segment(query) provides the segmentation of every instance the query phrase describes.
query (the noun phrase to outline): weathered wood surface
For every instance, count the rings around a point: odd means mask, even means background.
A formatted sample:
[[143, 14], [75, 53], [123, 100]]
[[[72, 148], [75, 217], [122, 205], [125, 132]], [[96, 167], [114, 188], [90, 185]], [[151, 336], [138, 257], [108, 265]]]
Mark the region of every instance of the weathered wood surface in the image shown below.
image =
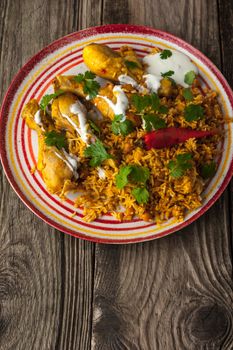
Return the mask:
[[[231, 350], [233, 346], [232, 237], [232, 198], [230, 187], [212, 208], [199, 220], [182, 231], [157, 241], [127, 246], [110, 246], [94, 244], [69, 237], [51, 228], [34, 216], [18, 199], [2, 173], [0, 187], [0, 350], [26, 349], [45, 350], [50, 349], [157, 350], [183, 350], [216, 349]], [[149, 25], [178, 35], [203, 51], [224, 73], [233, 85], [232, 57], [233, 53], [233, 2], [229, 0], [115, 0], [85, 0], [81, 1], [61, 0], [0, 0], [0, 50], [1, 58], [0, 71], [1, 101], [11, 79], [25, 61], [48, 43], [72, 31], [94, 25], [112, 23], [129, 23]]]

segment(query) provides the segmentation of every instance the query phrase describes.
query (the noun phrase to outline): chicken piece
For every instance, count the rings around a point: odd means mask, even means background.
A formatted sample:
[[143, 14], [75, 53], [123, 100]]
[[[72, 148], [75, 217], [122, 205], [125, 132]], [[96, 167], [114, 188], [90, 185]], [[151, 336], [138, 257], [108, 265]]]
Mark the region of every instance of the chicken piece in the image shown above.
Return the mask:
[[[70, 190], [74, 190], [78, 185], [71, 181], [74, 177], [74, 174], [70, 167], [67, 164], [64, 157], [61, 152], [55, 147], [47, 147], [44, 141], [44, 137], [40, 134], [39, 141], [39, 154], [37, 166], [38, 170], [41, 171], [42, 176], [46, 186], [49, 192], [52, 193], [59, 194], [64, 193], [65, 188], [67, 193]], [[66, 185], [69, 183], [69, 186]]]
[[[139, 80], [141, 80], [144, 73], [143, 67], [141, 62], [137, 56], [136, 53], [132, 47], [124, 46], [123, 45], [120, 49], [121, 54], [124, 59], [124, 60], [126, 63], [126, 65], [130, 72]], [[133, 64], [129, 64], [132, 62], [133, 62]]]
[[58, 75], [53, 81], [53, 85], [55, 92], [59, 90], [61, 90], [65, 92], [70, 92], [75, 94], [81, 97], [85, 97], [86, 95], [83, 90], [83, 84], [81, 83], [79, 83], [74, 80], [74, 76], [68, 76]]
[[170, 79], [165, 78], [161, 80], [160, 84], [161, 84], [159, 89], [158, 92], [159, 96], [163, 96], [167, 97], [174, 96], [178, 94], [178, 91], [176, 86], [174, 82]]
[[64, 130], [68, 131], [75, 136], [76, 132], [86, 144], [88, 141], [93, 136], [88, 123], [87, 118], [87, 112], [86, 108], [79, 100], [77, 96], [71, 93], [66, 93], [59, 96], [53, 101], [52, 106], [52, 117], [55, 123], [55, 127], [59, 130]]
[[53, 124], [51, 119], [44, 111], [40, 110], [39, 104], [38, 104], [37, 100], [33, 99], [32, 98], [25, 106], [22, 113], [22, 116], [26, 123], [28, 127], [40, 133], [46, 130], [50, 129], [51, 128]]
[[[105, 99], [100, 96], [102, 96], [106, 97], [116, 105], [117, 101], [116, 92], [113, 91], [114, 85], [110, 83], [105, 86], [101, 88], [100, 88], [98, 96], [96, 97], [92, 100], [97, 109], [100, 111], [103, 116], [112, 120], [114, 119], [115, 115], [114, 111], [112, 109], [109, 104]], [[132, 121], [134, 125], [134, 126], [139, 127], [141, 124], [141, 118], [131, 112], [127, 111], [126, 114], [126, 118]]]
[[99, 96], [104, 96], [106, 97], [114, 103], [116, 103], [116, 97], [113, 92], [114, 85], [110, 83], [105, 86], [101, 88], [100, 88], [98, 96], [93, 99], [93, 102], [96, 107], [101, 113], [103, 116], [112, 120], [114, 119], [114, 113], [105, 99], [104, 99]]
[[87, 45], [83, 50], [83, 58], [85, 63], [92, 72], [101, 77], [107, 79], [117, 82], [120, 75], [124, 74], [133, 75], [129, 71], [125, 63], [124, 58], [119, 54], [121, 53], [116, 52], [107, 46], [93, 43], [94, 44]]

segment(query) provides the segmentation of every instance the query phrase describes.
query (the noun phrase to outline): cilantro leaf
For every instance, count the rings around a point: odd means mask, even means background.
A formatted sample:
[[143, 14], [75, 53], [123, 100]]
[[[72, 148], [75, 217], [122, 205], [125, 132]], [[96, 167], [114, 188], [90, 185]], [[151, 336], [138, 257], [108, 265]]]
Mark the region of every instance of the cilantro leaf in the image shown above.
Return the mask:
[[143, 188], [137, 187], [132, 190], [132, 194], [135, 198], [139, 205], [140, 204], [145, 204], [147, 203], [149, 198], [149, 194], [148, 190], [144, 187]]
[[83, 83], [83, 90], [85, 94], [89, 95], [90, 99], [94, 98], [98, 93], [99, 87], [100, 89], [100, 84], [95, 80], [94, 80], [96, 76], [95, 74], [89, 71], [86, 71], [84, 74], [80, 73], [76, 76], [74, 78], [75, 81], [79, 83]]
[[125, 64], [128, 69], [134, 69], [139, 67], [137, 62], [126, 60], [125, 59]]
[[90, 126], [93, 131], [95, 131], [99, 136], [100, 134], [100, 129], [93, 121], [89, 119], [89, 121], [88, 121]]
[[84, 74], [80, 73], [76, 76], [74, 78], [75, 81], [80, 83], [81, 82], [86, 81], [84, 80], [88, 79], [92, 80], [95, 79], [96, 75], [90, 71], [86, 71]]
[[158, 117], [158, 116], [148, 114], [144, 114], [146, 115], [143, 115], [143, 126], [145, 130], [149, 132], [153, 130], [151, 129], [157, 129], [166, 128], [166, 124], [164, 120], [163, 119]]
[[174, 75], [175, 72], [171, 70], [168, 71], [163, 73], [161, 71], [161, 75], [163, 78], [170, 77], [173, 75]]
[[151, 100], [150, 95], [148, 95], [142, 96], [137, 94], [133, 94], [132, 97], [132, 103], [135, 107], [137, 111], [137, 112], [141, 113], [143, 111], [148, 107], [151, 105]]
[[199, 119], [202, 119], [204, 115], [204, 108], [202, 106], [193, 104], [189, 104], [191, 105], [186, 106], [184, 110], [184, 114], [186, 121], [191, 122], [191, 121], [195, 121]]
[[166, 59], [172, 56], [172, 52], [170, 50], [167, 49], [163, 50], [160, 54], [160, 58], [162, 59]]
[[216, 172], [216, 168], [217, 168], [216, 164], [213, 160], [211, 163], [202, 165], [200, 173], [201, 173], [202, 178], [207, 179], [213, 177]]
[[152, 93], [150, 96], [150, 103], [153, 110], [157, 111], [159, 108], [160, 104], [160, 100], [157, 94], [156, 93]]
[[190, 88], [186, 88], [184, 89], [183, 90], [183, 95], [185, 99], [185, 100], [189, 101], [193, 100], [193, 94]]
[[128, 181], [128, 176], [131, 172], [131, 165], [127, 165], [120, 168], [119, 172], [116, 176], [116, 186], [118, 189], [122, 189], [127, 185]]
[[135, 165], [132, 165], [131, 167], [130, 180], [137, 183], [146, 183], [149, 178], [150, 174], [149, 170], [148, 168]]
[[104, 160], [112, 158], [112, 156], [108, 154], [103, 144], [100, 140], [97, 139], [95, 143], [93, 143], [85, 149], [84, 153], [85, 157], [91, 158], [89, 164], [93, 167], [99, 166]]
[[128, 165], [120, 168], [119, 172], [116, 176], [116, 187], [120, 189], [121, 189], [126, 186], [128, 182], [145, 183], [146, 183], [149, 178], [150, 173], [148, 168], [135, 165]]
[[163, 105], [162, 105], [160, 106], [159, 107], [158, 112], [162, 114], [167, 114], [169, 110], [168, 107], [167, 107]]
[[65, 135], [62, 133], [57, 133], [57, 132], [53, 130], [49, 132], [46, 132], [45, 135], [45, 144], [48, 146], [54, 146], [58, 148], [58, 149], [67, 148], [67, 141]]
[[123, 120], [124, 118], [125, 117], [121, 114], [119, 115], [115, 115], [115, 116], [112, 122], [111, 128], [114, 134], [116, 135], [120, 134], [124, 136], [128, 135], [130, 133], [134, 130], [134, 127], [132, 121], [127, 119]]
[[191, 168], [192, 166], [191, 159], [192, 161], [192, 155], [188, 153], [184, 153], [186, 154], [181, 154], [176, 156], [176, 161], [172, 160], [168, 163], [168, 167], [170, 171], [170, 175], [175, 178], [178, 178], [184, 175], [185, 171]]
[[195, 79], [196, 75], [194, 71], [190, 71], [186, 73], [184, 78], [184, 82], [189, 85], [192, 85]]
[[161, 106], [161, 102], [157, 94], [155, 93], [153, 93], [149, 95], [140, 96], [142, 95], [134, 94], [132, 95], [132, 99], [131, 101], [138, 113], [144, 113], [147, 108], [149, 108], [160, 113], [165, 114], [168, 112], [168, 108], [166, 106], [162, 105]]
[[60, 95], [64, 93], [64, 91], [63, 90], [60, 90], [56, 91], [56, 92], [52, 94], [48, 94], [43, 96], [41, 101], [40, 104], [40, 108], [45, 111], [46, 111], [46, 108], [50, 102], [52, 100]]

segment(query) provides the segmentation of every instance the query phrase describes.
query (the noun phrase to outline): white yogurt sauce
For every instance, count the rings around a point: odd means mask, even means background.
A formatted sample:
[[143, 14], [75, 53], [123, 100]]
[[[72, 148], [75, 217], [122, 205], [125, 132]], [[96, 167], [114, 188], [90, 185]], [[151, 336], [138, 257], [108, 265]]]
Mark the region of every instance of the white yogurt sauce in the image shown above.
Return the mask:
[[157, 92], [160, 86], [160, 82], [162, 78], [163, 77], [159, 77], [152, 74], [145, 74], [147, 75], [143, 75], [144, 80], [145, 78], [145, 82], [146, 84], [148, 89], [152, 92], [158, 93]]
[[140, 92], [144, 92], [146, 89], [146, 88], [138, 84], [134, 79], [127, 75], [123, 74], [119, 76], [118, 79], [120, 83], [120, 84], [124, 85], [122, 84], [128, 84], [130, 85]]
[[86, 115], [87, 115], [87, 111], [84, 105], [77, 100], [75, 103], [70, 106], [70, 112], [78, 116], [79, 122], [79, 124], [80, 136], [85, 143], [87, 143], [88, 139], [88, 135], [87, 130], [88, 127]]
[[147, 66], [146, 71], [150, 74], [154, 75], [158, 78], [161, 78], [161, 74], [170, 71], [170, 70], [175, 72], [171, 77], [176, 83], [182, 85], [184, 88], [189, 86], [184, 82], [185, 74], [193, 70], [198, 75], [198, 70], [196, 66], [192, 63], [188, 56], [182, 53], [175, 50], [170, 50], [172, 53], [172, 55], [166, 59], [161, 59], [160, 53], [150, 54], [144, 57], [143, 61]]
[[34, 118], [34, 120], [37, 125], [42, 126], [42, 121], [40, 111], [41, 113], [40, 109], [35, 113]]
[[56, 152], [56, 151], [54, 152], [58, 158], [62, 159], [66, 164], [72, 172], [74, 176], [75, 179], [78, 179], [79, 177], [79, 173], [78, 175], [77, 169], [79, 165], [78, 161], [79, 161], [78, 157], [75, 156], [75, 155], [67, 153], [64, 148], [62, 148], [62, 152], [63, 154]]
[[35, 113], [34, 118], [34, 120], [36, 124], [40, 126], [42, 131], [45, 131], [45, 129], [44, 129], [41, 117], [41, 111], [40, 109]]
[[[128, 107], [129, 103], [127, 96], [120, 86], [114, 86], [113, 91], [113, 92], [117, 99], [117, 102], [114, 104], [110, 99], [105, 96], [98, 95], [98, 97], [100, 97], [104, 99], [108, 104], [109, 106], [113, 111], [115, 115], [119, 115], [121, 114], [125, 116], [126, 111]], [[125, 119], [121, 120], [124, 121]]]
[[103, 168], [99, 167], [97, 169], [98, 174], [100, 179], [105, 179], [106, 177], [105, 170]]

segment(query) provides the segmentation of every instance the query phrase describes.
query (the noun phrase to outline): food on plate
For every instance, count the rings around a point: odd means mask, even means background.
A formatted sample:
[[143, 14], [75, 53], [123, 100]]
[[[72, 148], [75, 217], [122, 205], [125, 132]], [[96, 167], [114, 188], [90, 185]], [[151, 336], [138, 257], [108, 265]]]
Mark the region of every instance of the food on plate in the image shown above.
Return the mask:
[[39, 149], [37, 168], [40, 172], [49, 192], [65, 199], [70, 192], [77, 193], [74, 206], [83, 208], [84, 221], [92, 221], [107, 213], [111, 213], [119, 220], [130, 220], [136, 217], [146, 221], [162, 222], [171, 218], [182, 221], [187, 213], [200, 207], [202, 203], [202, 194], [211, 178], [216, 173], [221, 152], [221, 145], [224, 135], [223, 129], [224, 117], [215, 91], [203, 86], [196, 65], [183, 53], [170, 49], [154, 49], [140, 59], [132, 47], [123, 46], [118, 50], [100, 44], [92, 43], [84, 48], [83, 57], [87, 69], [74, 75], [59, 75], [52, 81], [53, 93], [45, 95], [40, 101], [32, 100], [25, 105], [22, 115], [27, 125], [38, 133]]

